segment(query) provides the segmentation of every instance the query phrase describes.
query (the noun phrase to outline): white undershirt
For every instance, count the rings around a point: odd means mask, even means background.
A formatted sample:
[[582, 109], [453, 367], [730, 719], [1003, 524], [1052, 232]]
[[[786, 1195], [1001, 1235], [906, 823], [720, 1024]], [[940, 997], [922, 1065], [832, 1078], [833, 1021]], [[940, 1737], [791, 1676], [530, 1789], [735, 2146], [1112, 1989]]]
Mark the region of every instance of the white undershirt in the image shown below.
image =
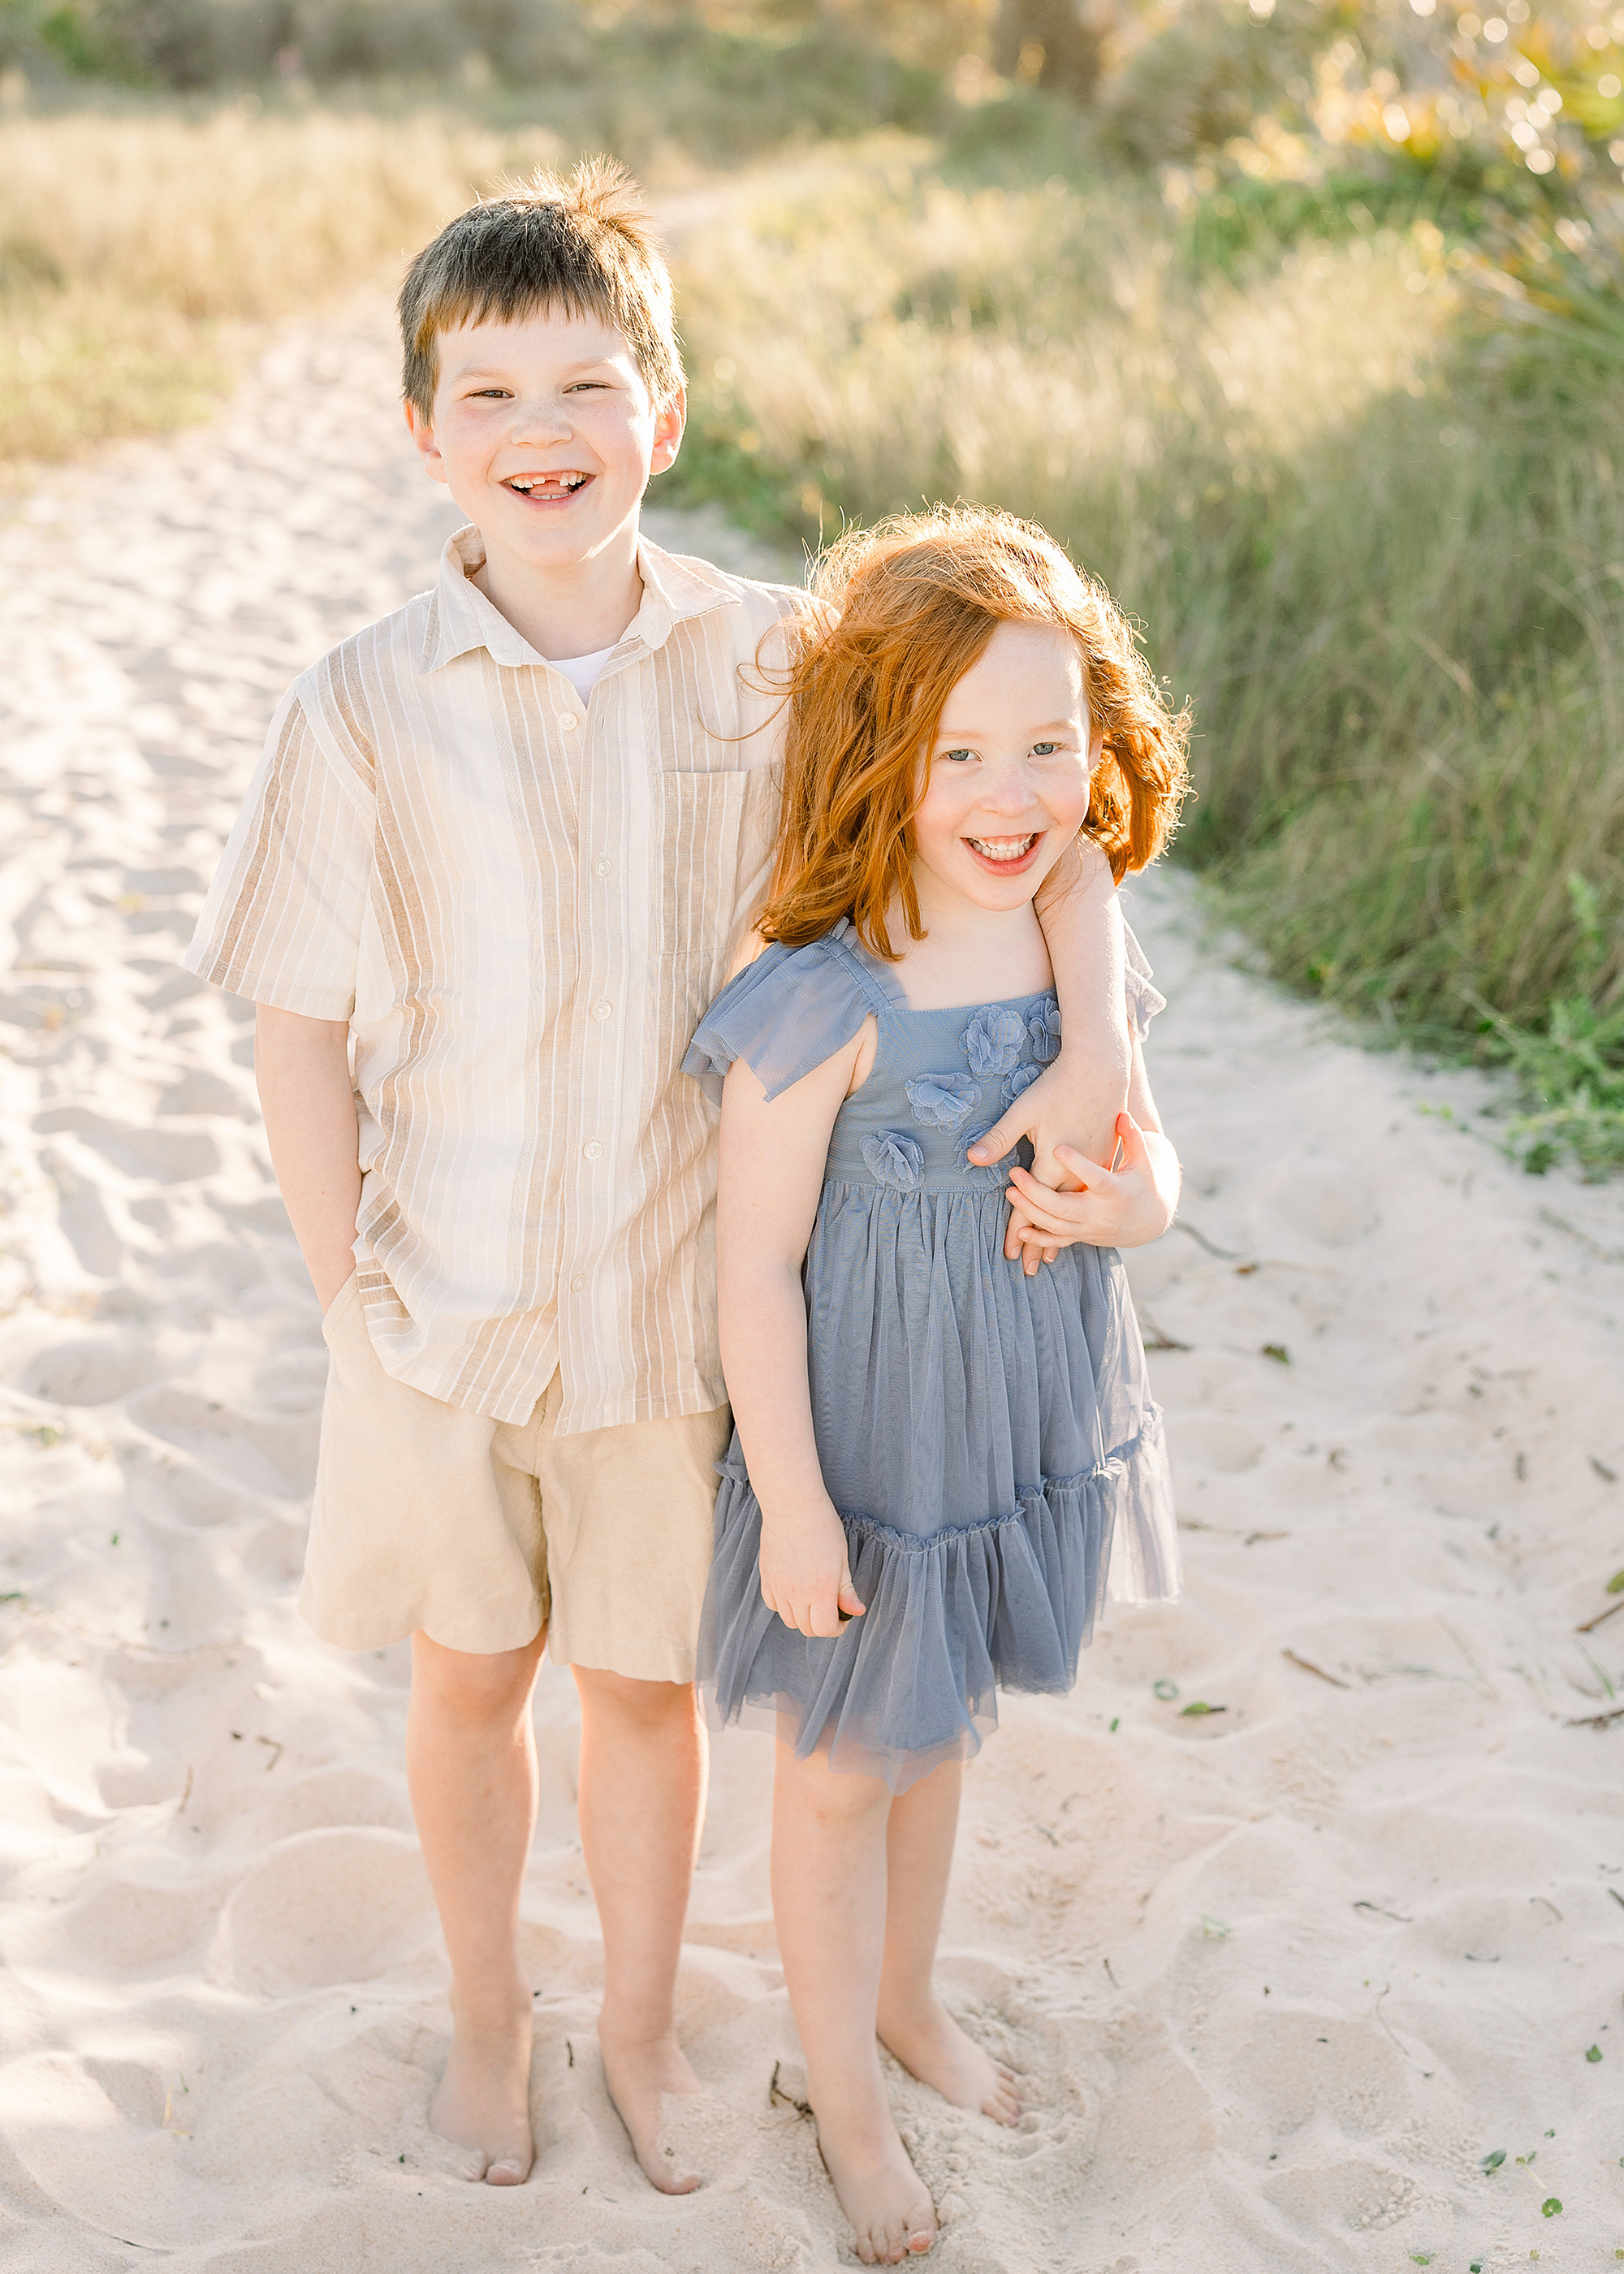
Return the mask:
[[598, 651], [575, 658], [550, 659], [551, 667], [560, 672], [570, 681], [583, 704], [588, 701], [592, 689], [613, 651], [618, 642]]

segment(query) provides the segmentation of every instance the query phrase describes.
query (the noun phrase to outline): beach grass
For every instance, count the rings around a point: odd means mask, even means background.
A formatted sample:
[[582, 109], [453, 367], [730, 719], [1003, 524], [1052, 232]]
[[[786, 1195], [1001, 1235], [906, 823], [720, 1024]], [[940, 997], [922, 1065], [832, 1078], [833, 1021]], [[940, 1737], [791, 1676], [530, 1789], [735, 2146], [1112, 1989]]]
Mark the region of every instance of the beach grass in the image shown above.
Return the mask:
[[504, 171], [555, 156], [560, 144], [545, 129], [501, 132], [434, 115], [394, 119], [355, 112], [264, 117], [252, 101], [192, 111], [174, 103], [0, 121], [0, 463], [61, 459], [116, 435], [163, 430], [207, 413], [231, 383], [243, 328], [316, 307], [357, 283], [395, 284], [404, 255]]
[[[1045, 523], [1137, 614], [1156, 669], [1195, 707], [1197, 789], [1179, 851], [1210, 874], [1282, 977], [1392, 1035], [1509, 1067], [1523, 1109], [1505, 1133], [1533, 1167], [1569, 1156], [1596, 1172], [1624, 1160], [1624, 410], [1615, 295], [1547, 228], [1492, 249], [1476, 217], [1420, 182], [1221, 186], [1104, 163], [1053, 103], [988, 105], [934, 140], [892, 127], [840, 143], [815, 139], [728, 172], [708, 159], [720, 113], [686, 147], [620, 88], [628, 153], [670, 196], [699, 185], [703, 221], [674, 233], [692, 403], [684, 455], [656, 493], [668, 503], [713, 500], [759, 528], [812, 544], [846, 522], [944, 497], [998, 501]], [[0, 459], [16, 466], [202, 415], [229, 385], [249, 328], [365, 284], [390, 288], [412, 248], [501, 173], [574, 155], [583, 141], [512, 93], [429, 109], [378, 87], [362, 102], [125, 96], [0, 118]], [[1539, 288], [1509, 317], [1500, 284], [1519, 265]]]
[[1507, 1065], [1522, 1081], [1526, 1111], [1507, 1133], [1535, 1168], [1566, 1152], [1593, 1172], [1624, 1162], [1620, 994], [1624, 983], [1624, 372], [1608, 352], [1575, 349], [1573, 315], [1513, 331], [1485, 320], [1483, 256], [1427, 218], [1313, 235], [1247, 263], [1192, 256], [1192, 234], [1152, 191], [1052, 180], [1022, 192], [992, 192], [894, 164], [815, 198], [765, 200], [685, 254], [684, 294], [696, 382], [693, 436], [676, 482], [816, 541], [818, 531], [943, 496], [996, 501], [1043, 522], [1137, 614], [1154, 666], [1196, 709], [1195, 800], [1181, 850], [1213, 875], [1281, 976], [1393, 1035]]

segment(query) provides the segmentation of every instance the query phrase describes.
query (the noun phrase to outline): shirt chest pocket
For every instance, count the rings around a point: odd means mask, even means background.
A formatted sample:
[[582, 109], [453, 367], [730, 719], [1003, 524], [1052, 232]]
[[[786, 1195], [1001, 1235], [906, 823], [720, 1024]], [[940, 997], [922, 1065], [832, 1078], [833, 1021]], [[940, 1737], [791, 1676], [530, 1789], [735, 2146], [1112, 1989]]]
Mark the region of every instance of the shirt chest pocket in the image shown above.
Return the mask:
[[726, 951], [735, 910], [739, 885], [740, 848], [748, 776], [738, 771], [694, 772], [673, 771], [660, 776], [661, 813], [658, 880], [660, 918], [657, 938], [662, 960], [690, 961], [708, 971]]

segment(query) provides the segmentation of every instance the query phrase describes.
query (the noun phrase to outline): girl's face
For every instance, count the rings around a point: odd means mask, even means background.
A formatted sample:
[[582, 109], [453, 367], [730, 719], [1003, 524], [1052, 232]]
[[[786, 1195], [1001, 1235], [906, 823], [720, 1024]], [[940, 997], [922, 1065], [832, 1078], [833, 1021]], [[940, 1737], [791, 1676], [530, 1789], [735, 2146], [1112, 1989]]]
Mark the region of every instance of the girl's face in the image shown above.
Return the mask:
[[1032, 622], [1001, 622], [979, 660], [955, 683], [929, 753], [926, 790], [914, 817], [916, 884], [925, 898], [933, 884], [989, 910], [1012, 909], [1029, 900], [1086, 816], [1090, 774], [1100, 756], [1100, 734], [1090, 719], [1076, 641], [1057, 627]]

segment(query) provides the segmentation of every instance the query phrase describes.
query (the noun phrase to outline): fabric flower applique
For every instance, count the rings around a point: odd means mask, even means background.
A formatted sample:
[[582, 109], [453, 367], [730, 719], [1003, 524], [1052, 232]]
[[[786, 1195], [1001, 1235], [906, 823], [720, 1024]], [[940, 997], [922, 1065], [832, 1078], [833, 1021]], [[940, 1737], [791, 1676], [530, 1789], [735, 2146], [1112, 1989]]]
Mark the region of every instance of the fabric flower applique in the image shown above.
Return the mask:
[[917, 1188], [924, 1171], [923, 1150], [915, 1140], [900, 1131], [885, 1131], [864, 1136], [861, 1149], [869, 1171], [882, 1185], [902, 1192]]
[[1061, 1044], [1061, 1013], [1057, 1001], [1050, 997], [1028, 1015], [1027, 1027], [1034, 1056], [1041, 1065], [1049, 1063], [1059, 1054]]
[[972, 1073], [981, 1080], [1004, 1075], [1015, 1065], [1026, 1038], [1026, 1024], [1019, 1014], [1006, 1007], [994, 1005], [978, 1010], [961, 1038]]
[[1002, 1089], [1003, 1108], [1007, 1111], [1031, 1084], [1040, 1079], [1042, 1070], [1040, 1065], [1029, 1062], [1017, 1066], [1004, 1080]]
[[959, 1129], [980, 1100], [980, 1085], [970, 1076], [955, 1071], [909, 1079], [905, 1087], [915, 1120], [925, 1126], [951, 1131]]

